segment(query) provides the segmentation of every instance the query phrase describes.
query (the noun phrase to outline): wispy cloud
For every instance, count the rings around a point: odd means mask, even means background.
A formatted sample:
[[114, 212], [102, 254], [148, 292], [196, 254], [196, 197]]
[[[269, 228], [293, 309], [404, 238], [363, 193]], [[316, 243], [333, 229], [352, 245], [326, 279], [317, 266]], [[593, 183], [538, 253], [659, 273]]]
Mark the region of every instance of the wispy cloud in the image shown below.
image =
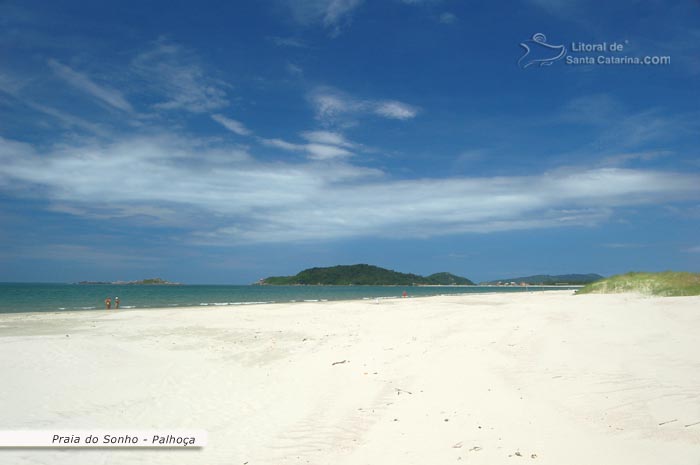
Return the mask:
[[70, 128], [78, 128], [100, 136], [106, 136], [110, 133], [99, 124], [88, 121], [84, 119], [49, 106], [35, 103], [33, 102], [25, 102], [27, 106], [42, 113], [50, 116], [59, 121], [62, 126]]
[[618, 99], [608, 94], [593, 94], [574, 98], [567, 103], [559, 114], [557, 122], [573, 124], [595, 131], [596, 135], [592, 143], [596, 145], [603, 145], [615, 151], [626, 153], [650, 153], [654, 152], [659, 155], [665, 151], [653, 150], [643, 150], [648, 144], [671, 141], [679, 137], [696, 134], [700, 127], [697, 114], [693, 115], [675, 114], [670, 115], [656, 108], [648, 108], [641, 110], [632, 110], [628, 108]]
[[57, 244], [33, 244], [29, 246], [21, 246], [12, 250], [7, 254], [2, 254], [7, 258], [15, 258], [45, 260], [53, 260], [71, 263], [83, 263], [90, 264], [99, 263], [121, 266], [151, 263], [158, 263], [162, 261], [152, 256], [141, 254], [136, 254], [123, 247], [119, 247], [116, 251], [114, 246], [108, 249], [78, 244], [61, 243]]
[[322, 131], [309, 131], [301, 133], [301, 137], [306, 140], [306, 143], [293, 143], [279, 139], [257, 138], [264, 145], [277, 148], [288, 151], [304, 153], [312, 160], [328, 160], [348, 157], [354, 155], [353, 151], [362, 147], [360, 145], [349, 141], [341, 134], [336, 132]]
[[270, 138], [255, 136], [252, 131], [247, 128], [241, 122], [226, 117], [221, 114], [212, 115], [212, 119], [230, 131], [242, 136], [254, 136], [257, 141], [262, 145], [292, 152], [304, 153], [310, 160], [330, 160], [349, 157], [355, 154], [351, 151], [361, 147], [360, 145], [349, 141], [341, 134], [337, 132], [323, 131], [305, 131], [300, 134], [301, 138], [305, 140], [305, 143], [295, 143], [276, 138]]
[[282, 2], [288, 9], [291, 13], [293, 19], [303, 25], [319, 24], [329, 29], [336, 35], [340, 30], [341, 21], [347, 21], [353, 11], [363, 4], [365, 0], [282, 0]]
[[556, 16], [569, 19], [579, 19], [575, 17], [576, 13], [580, 12], [580, 0], [524, 0], [530, 4], [536, 6], [549, 13]]
[[398, 0], [402, 3], [409, 5], [422, 5], [441, 2], [443, 0]]
[[321, 120], [327, 123], [336, 122], [342, 117], [351, 114], [355, 114], [363, 111], [364, 107], [363, 103], [333, 88], [324, 86], [317, 88], [310, 93], [309, 98], [312, 105], [315, 111], [317, 119]]
[[240, 122], [224, 116], [220, 114], [210, 115], [212, 119], [220, 124], [227, 129], [239, 135], [243, 136], [247, 136], [253, 133], [248, 129]]
[[121, 93], [106, 86], [97, 84], [85, 74], [76, 71], [54, 59], [49, 59], [48, 65], [56, 75], [75, 88], [88, 94], [100, 101], [114, 108], [124, 111], [130, 112], [133, 110], [131, 104], [125, 99]]
[[621, 102], [609, 94], [601, 93], [587, 95], [574, 97], [565, 104], [561, 113], [561, 118], [565, 121], [576, 123], [592, 125], [605, 125], [612, 119], [616, 118], [622, 114], [623, 110]]
[[196, 113], [212, 111], [227, 106], [228, 102], [226, 89], [228, 85], [223, 81], [210, 77], [205, 71], [195, 56], [182, 47], [161, 38], [154, 43], [149, 49], [139, 54], [132, 62], [132, 68], [143, 80], [149, 84], [151, 92], [160, 96], [162, 100], [154, 104], [154, 108], [168, 110], [184, 110]]
[[304, 150], [304, 144], [299, 144], [293, 143], [277, 138], [259, 138], [258, 140], [264, 145], [289, 151], [295, 151], [299, 152]]
[[353, 148], [357, 145], [347, 140], [344, 135], [336, 132], [324, 131], [309, 131], [302, 133], [302, 137], [308, 141], [313, 143], [331, 145], [335, 145], [340, 147]]
[[328, 160], [348, 157], [353, 155], [352, 151], [356, 146], [348, 141], [340, 134], [321, 131], [303, 133], [302, 135], [309, 143], [305, 144], [304, 147], [310, 159], [321, 160]]
[[372, 114], [389, 119], [405, 120], [416, 117], [420, 110], [415, 106], [395, 100], [382, 100], [358, 99], [334, 88], [326, 86], [315, 88], [309, 95], [309, 99], [316, 113], [316, 118], [327, 124], [334, 124], [341, 123], [352, 117], [363, 114]]
[[438, 21], [443, 24], [452, 24], [456, 22], [458, 18], [455, 14], [448, 12], [444, 12], [439, 16]]
[[6, 93], [10, 95], [16, 96], [25, 85], [27, 80], [17, 78], [12, 76], [5, 72], [0, 72], [0, 91]]
[[418, 113], [418, 109], [411, 105], [396, 101], [383, 101], [374, 103], [374, 112], [378, 115], [388, 118], [402, 120], [414, 118]]
[[299, 77], [303, 75], [303, 70], [300, 66], [293, 63], [287, 63], [286, 65], [286, 69], [288, 73], [294, 76]]
[[[179, 222], [195, 241], [226, 244], [258, 242], [285, 242], [362, 237], [428, 237], [441, 235], [569, 226], [590, 226], [609, 220], [619, 208], [700, 199], [700, 175], [688, 173], [608, 168], [551, 171], [532, 176], [474, 177], [398, 180], [381, 171], [355, 166], [336, 159], [290, 163], [265, 163], [237, 148], [209, 147], [200, 141], [165, 134], [159, 137], [133, 138], [110, 144], [81, 143], [39, 154], [29, 145], [0, 138], [0, 185], [17, 195], [41, 196], [53, 204], [74, 207], [75, 214], [87, 216], [93, 214], [123, 216], [134, 209], [150, 207], [154, 216], [170, 209], [178, 214], [164, 220]], [[307, 134], [309, 141], [346, 143], [327, 134]], [[104, 182], [104, 172], [121, 182]]]
[[341, 147], [331, 145], [312, 143], [306, 145], [305, 148], [308, 152], [311, 159], [320, 160], [328, 160], [346, 157], [352, 155], [352, 152]]
[[650, 246], [648, 244], [630, 243], [602, 243], [601, 247], [613, 249], [629, 249], [646, 248]]
[[[293, 143], [277, 138], [268, 138], [255, 136], [256, 140], [263, 145], [289, 151], [306, 154], [309, 159], [316, 160], [330, 160], [348, 157], [353, 155], [352, 150], [360, 148], [360, 145], [350, 142], [341, 133], [326, 131], [306, 131], [300, 135], [307, 143]], [[219, 114], [215, 114], [210, 117], [227, 129], [241, 136], [252, 136], [253, 132], [246, 128], [241, 122], [231, 119]]]
[[271, 36], [267, 38], [276, 45], [282, 47], [307, 48], [308, 46], [306, 42], [298, 38], [294, 37], [287, 37]]
[[629, 152], [620, 153], [606, 157], [602, 160], [601, 164], [609, 166], [619, 166], [628, 164], [628, 163], [636, 161], [647, 162], [655, 160], [673, 155], [673, 152], [666, 150], [657, 150], [653, 151]]
[[321, 4], [323, 9], [323, 21], [326, 26], [336, 24], [343, 16], [347, 15], [362, 4], [365, 0], [312, 0], [310, 3]]
[[687, 252], [694, 253], [700, 253], [700, 245], [696, 246], [690, 247], [684, 250]]

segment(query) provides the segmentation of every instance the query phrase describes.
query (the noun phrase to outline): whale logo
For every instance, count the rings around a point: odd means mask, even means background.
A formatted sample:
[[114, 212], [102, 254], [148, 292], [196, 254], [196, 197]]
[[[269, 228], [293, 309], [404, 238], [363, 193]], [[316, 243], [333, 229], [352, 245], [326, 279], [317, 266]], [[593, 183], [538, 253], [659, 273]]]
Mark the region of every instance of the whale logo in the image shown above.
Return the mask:
[[518, 61], [519, 66], [524, 69], [532, 65], [543, 66], [548, 66], [560, 59], [566, 54], [566, 47], [562, 45], [551, 45], [546, 42], [546, 36], [541, 33], [535, 33], [530, 40], [519, 43], [526, 51]]

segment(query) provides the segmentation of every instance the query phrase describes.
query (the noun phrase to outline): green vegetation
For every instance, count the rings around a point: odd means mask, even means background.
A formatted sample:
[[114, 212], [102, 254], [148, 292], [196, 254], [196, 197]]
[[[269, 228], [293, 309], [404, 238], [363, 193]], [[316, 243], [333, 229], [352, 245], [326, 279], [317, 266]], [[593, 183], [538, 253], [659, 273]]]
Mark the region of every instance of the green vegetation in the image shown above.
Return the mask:
[[88, 284], [98, 284], [121, 285], [179, 285], [179, 283], [170, 282], [159, 278], [151, 278], [135, 281], [115, 281], [111, 282], [95, 281], [81, 281], [77, 283], [81, 285]]
[[474, 283], [468, 279], [460, 276], [455, 275], [451, 273], [445, 272], [441, 272], [430, 275], [426, 278], [430, 284], [435, 285], [473, 285]]
[[160, 278], [148, 278], [150, 279], [145, 279], [138, 281], [129, 282], [128, 284], [154, 285], [162, 285], [177, 284], [162, 279]]
[[346, 265], [322, 268], [312, 268], [304, 270], [294, 276], [282, 276], [265, 278], [258, 283], [264, 285], [409, 285], [473, 285], [471, 281], [465, 278], [448, 273], [438, 273], [425, 277], [414, 274], [402, 273], [366, 264]]
[[487, 282], [482, 284], [488, 284], [493, 285], [514, 282], [518, 284], [523, 283], [531, 285], [581, 285], [586, 284], [603, 279], [603, 276], [596, 274], [567, 274], [563, 275], [538, 275], [505, 279]]
[[700, 273], [678, 272], [667, 271], [658, 273], [632, 272], [613, 276], [587, 285], [576, 293], [582, 294], [591, 293], [611, 293], [638, 292], [643, 294], [661, 296], [681, 296], [700, 295]]

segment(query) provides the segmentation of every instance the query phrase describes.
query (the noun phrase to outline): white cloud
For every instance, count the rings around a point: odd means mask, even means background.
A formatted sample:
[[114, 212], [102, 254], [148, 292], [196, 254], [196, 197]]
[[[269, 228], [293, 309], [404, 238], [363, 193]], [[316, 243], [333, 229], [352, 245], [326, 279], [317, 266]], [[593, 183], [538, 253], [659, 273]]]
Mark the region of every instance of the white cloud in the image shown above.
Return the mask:
[[335, 145], [341, 147], [352, 148], [357, 145], [349, 141], [340, 133], [327, 131], [309, 131], [302, 133], [302, 137], [308, 141], [314, 143]]
[[303, 75], [303, 69], [299, 66], [293, 63], [287, 63], [286, 68], [287, 72], [292, 75], [297, 77]]
[[314, 3], [325, 3], [323, 19], [324, 25], [329, 26], [338, 22], [340, 18], [348, 14], [363, 3], [363, 0], [329, 0], [331, 1], [319, 2]]
[[403, 120], [414, 118], [418, 112], [417, 108], [401, 102], [395, 101], [385, 101], [376, 103], [374, 112], [379, 115], [387, 118]]
[[394, 100], [383, 100], [357, 99], [343, 92], [328, 86], [324, 86], [314, 89], [309, 95], [309, 99], [315, 110], [317, 118], [326, 124], [331, 125], [344, 122], [349, 118], [364, 114], [373, 114], [386, 118], [404, 120], [414, 118], [419, 112], [418, 108], [409, 104]]
[[309, 131], [301, 133], [301, 137], [308, 142], [304, 144], [298, 144], [278, 139], [257, 138], [264, 145], [294, 152], [305, 153], [310, 159], [317, 160], [327, 160], [348, 157], [354, 154], [350, 151], [361, 147], [360, 145], [349, 141], [340, 133], [325, 131]]
[[305, 148], [308, 152], [311, 159], [322, 160], [327, 160], [345, 157], [352, 155], [350, 151], [337, 146], [322, 144], [312, 143], [306, 145]]
[[315, 110], [317, 119], [321, 120], [328, 123], [336, 121], [340, 118], [349, 114], [361, 113], [365, 108], [365, 104], [333, 88], [324, 86], [318, 88], [311, 92], [309, 96], [311, 103]]
[[277, 148], [289, 151], [304, 151], [304, 145], [292, 143], [276, 138], [257, 138], [264, 145]]
[[457, 21], [458, 17], [454, 14], [449, 12], [443, 12], [439, 17], [439, 22], [445, 24], [452, 24]]
[[247, 136], [253, 133], [248, 129], [240, 122], [226, 117], [220, 114], [210, 115], [212, 119], [220, 124], [227, 129], [239, 135], [243, 136]]
[[132, 62], [132, 68], [143, 80], [149, 84], [150, 91], [165, 99], [155, 104], [154, 108], [168, 110], [185, 110], [197, 113], [215, 110], [228, 105], [226, 88], [227, 84], [222, 81], [209, 77], [193, 54], [181, 47], [159, 38], [150, 49], [138, 55]]
[[698, 246], [691, 247], [685, 250], [688, 252], [695, 253], [700, 253], [700, 245]]
[[[26, 144], [0, 138], [0, 188], [19, 196], [39, 196], [80, 216], [120, 217], [147, 214], [163, 221], [179, 223], [195, 241], [226, 244], [260, 242], [287, 242], [362, 237], [418, 237], [566, 226], [591, 226], [607, 220], [620, 208], [700, 199], [700, 175], [688, 173], [613, 168], [561, 170], [530, 176], [462, 177], [397, 180], [382, 172], [334, 160], [265, 163], [235, 148], [207, 146], [204, 142], [170, 135], [126, 139], [112, 144], [81, 143], [40, 152]], [[311, 143], [319, 158], [342, 147]], [[104, 182], [105, 175], [120, 181]]]
[[60, 63], [53, 59], [49, 59], [48, 65], [56, 75], [72, 86], [79, 90], [89, 94], [100, 101], [107, 104], [112, 107], [124, 111], [131, 112], [132, 108], [129, 102], [123, 97], [121, 93], [113, 89], [97, 84], [84, 74], [75, 71], [69, 67]]
[[346, 18], [357, 8], [362, 4], [364, 0], [285, 0], [284, 2], [290, 10], [294, 19], [298, 22], [305, 25], [319, 23], [328, 28], [332, 28], [337, 31], [337, 25], [342, 19]]

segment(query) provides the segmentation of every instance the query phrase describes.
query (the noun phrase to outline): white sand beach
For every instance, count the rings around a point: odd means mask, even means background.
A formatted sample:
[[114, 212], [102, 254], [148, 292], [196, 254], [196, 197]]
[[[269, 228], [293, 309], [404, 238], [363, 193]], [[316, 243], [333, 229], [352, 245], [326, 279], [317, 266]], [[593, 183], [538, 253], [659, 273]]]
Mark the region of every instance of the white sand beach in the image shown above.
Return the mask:
[[17, 314], [0, 314], [0, 429], [202, 429], [209, 432], [209, 444], [200, 450], [106, 449], [0, 449], [0, 464], [86, 464], [354, 464], [391, 465], [467, 463], [476, 464], [700, 464], [700, 298], [651, 298], [634, 295], [572, 295], [571, 291], [546, 292], [453, 296], [372, 301], [300, 303], [231, 307]]

